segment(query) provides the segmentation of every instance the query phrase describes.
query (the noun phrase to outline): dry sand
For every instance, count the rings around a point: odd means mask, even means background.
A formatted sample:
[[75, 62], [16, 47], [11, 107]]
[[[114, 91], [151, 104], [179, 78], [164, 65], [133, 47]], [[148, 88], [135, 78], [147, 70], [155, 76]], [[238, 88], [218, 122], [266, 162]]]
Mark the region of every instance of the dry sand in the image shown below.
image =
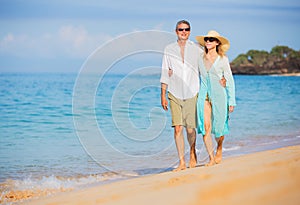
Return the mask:
[[210, 167], [199, 166], [195, 168], [177, 172], [167, 172], [159, 174], [126, 180], [84, 189], [56, 194], [49, 196], [23, 202], [24, 204], [41, 205], [66, 205], [111, 204], [115, 205], [119, 204], [134, 205], [166, 205], [170, 204], [174, 205], [223, 204], [253, 204], [257, 205], [262, 204], [300, 204], [300, 146], [292, 146], [273, 150], [265, 151], [232, 158], [226, 159], [220, 164]]

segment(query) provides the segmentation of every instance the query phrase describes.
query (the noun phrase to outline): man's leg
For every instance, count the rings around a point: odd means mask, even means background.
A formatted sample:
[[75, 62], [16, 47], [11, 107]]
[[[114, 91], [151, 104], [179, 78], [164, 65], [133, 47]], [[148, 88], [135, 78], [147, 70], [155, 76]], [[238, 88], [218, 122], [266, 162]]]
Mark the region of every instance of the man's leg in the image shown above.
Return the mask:
[[186, 129], [188, 141], [190, 146], [190, 159], [189, 166], [190, 168], [194, 168], [196, 166], [197, 162], [197, 158], [195, 146], [196, 144], [196, 132], [194, 128], [188, 128]]
[[178, 171], [186, 169], [186, 166], [184, 156], [184, 144], [183, 127], [181, 125], [177, 125], [175, 126], [174, 127], [174, 137], [177, 149], [179, 160], [179, 166], [175, 169], [172, 171]]

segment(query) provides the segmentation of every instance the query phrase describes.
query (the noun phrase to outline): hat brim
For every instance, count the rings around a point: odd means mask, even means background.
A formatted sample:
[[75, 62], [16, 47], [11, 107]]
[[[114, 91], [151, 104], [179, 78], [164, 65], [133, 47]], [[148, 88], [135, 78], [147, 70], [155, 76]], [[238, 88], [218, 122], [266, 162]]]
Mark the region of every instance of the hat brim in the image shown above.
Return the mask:
[[195, 37], [197, 41], [198, 41], [200, 45], [204, 47], [205, 45], [205, 43], [204, 38], [207, 37], [212, 37], [216, 38], [221, 42], [221, 46], [222, 46], [224, 52], [225, 52], [230, 48], [230, 44], [228, 40], [224, 37], [220, 36], [211, 36], [205, 35], [207, 36], [197, 36]]

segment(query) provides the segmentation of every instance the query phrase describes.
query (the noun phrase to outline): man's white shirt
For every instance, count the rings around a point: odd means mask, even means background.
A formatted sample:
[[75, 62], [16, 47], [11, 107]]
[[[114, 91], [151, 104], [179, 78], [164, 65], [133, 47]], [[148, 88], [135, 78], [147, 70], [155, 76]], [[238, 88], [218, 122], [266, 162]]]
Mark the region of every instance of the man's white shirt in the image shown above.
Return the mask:
[[[182, 59], [180, 51], [180, 47], [177, 42], [167, 45], [164, 51], [164, 54], [162, 62], [162, 70], [161, 75], [160, 82], [168, 85], [168, 91], [177, 98], [183, 100], [187, 99], [192, 98], [198, 94], [199, 90], [199, 70], [198, 68], [200, 55], [203, 51], [200, 46], [189, 40], [186, 43], [184, 51], [184, 62]], [[169, 74], [171, 69], [172, 71], [171, 77]]]

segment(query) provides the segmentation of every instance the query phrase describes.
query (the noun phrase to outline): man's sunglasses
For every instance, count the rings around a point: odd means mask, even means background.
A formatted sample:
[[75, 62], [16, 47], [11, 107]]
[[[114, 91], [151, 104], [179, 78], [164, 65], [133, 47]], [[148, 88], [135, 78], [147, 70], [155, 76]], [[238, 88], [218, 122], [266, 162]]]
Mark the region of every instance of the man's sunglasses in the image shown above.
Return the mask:
[[206, 41], [212, 42], [217, 41], [218, 43], [218, 39], [213, 37], [205, 37], [204, 40], [204, 42], [208, 42]]
[[179, 28], [176, 30], [181, 31], [190, 31], [190, 28]]

